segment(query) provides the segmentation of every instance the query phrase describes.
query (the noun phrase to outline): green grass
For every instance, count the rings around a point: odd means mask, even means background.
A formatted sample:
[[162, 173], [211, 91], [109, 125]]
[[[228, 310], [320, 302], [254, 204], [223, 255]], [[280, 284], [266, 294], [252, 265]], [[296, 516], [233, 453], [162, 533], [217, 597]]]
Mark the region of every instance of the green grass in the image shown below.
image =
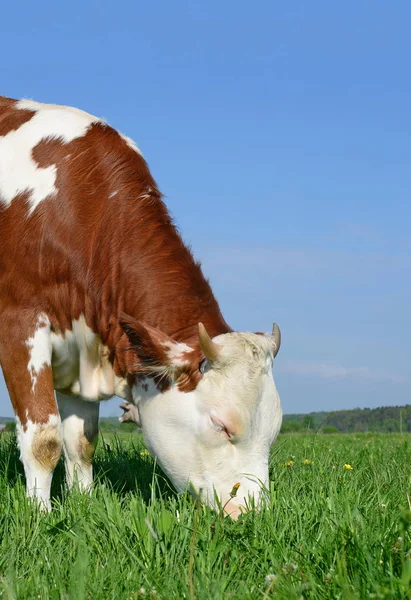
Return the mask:
[[24, 482], [14, 437], [2, 434], [0, 438], [0, 598], [37, 599], [134, 599], [139, 598], [254, 599], [320, 599], [411, 598], [411, 511], [411, 435], [389, 435], [281, 436], [273, 449], [271, 460], [271, 506], [262, 512], [248, 514], [236, 522], [221, 518], [189, 497], [176, 495], [149, 456], [144, 455], [141, 439], [136, 435], [110, 439], [108, 448], [100, 442], [96, 459], [96, 487], [91, 495], [67, 494], [63, 484], [63, 467], [59, 464], [53, 485], [53, 512], [43, 515], [25, 499]]

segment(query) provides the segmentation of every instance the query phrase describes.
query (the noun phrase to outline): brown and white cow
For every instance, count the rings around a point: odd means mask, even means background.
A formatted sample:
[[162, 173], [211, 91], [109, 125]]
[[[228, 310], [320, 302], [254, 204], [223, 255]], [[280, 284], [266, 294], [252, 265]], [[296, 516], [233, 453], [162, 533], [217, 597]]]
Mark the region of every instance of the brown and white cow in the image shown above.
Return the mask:
[[[281, 341], [277, 325], [272, 336], [233, 332], [225, 321], [207, 280], [174, 226], [143, 157], [135, 144], [100, 119], [74, 108], [0, 98], [0, 361], [17, 419], [19, 445], [26, 476], [28, 494], [49, 508], [52, 473], [64, 448], [67, 482], [87, 489], [92, 481], [92, 462], [98, 430], [99, 402], [116, 394], [135, 406], [133, 417], [140, 423], [147, 445], [179, 491], [191, 484], [208, 504], [216, 508], [219, 500], [233, 517], [239, 516], [251, 496], [258, 505], [268, 482], [268, 453], [281, 425], [281, 407], [272, 374], [272, 365]], [[236, 498], [229, 497], [235, 483], [241, 483]]]

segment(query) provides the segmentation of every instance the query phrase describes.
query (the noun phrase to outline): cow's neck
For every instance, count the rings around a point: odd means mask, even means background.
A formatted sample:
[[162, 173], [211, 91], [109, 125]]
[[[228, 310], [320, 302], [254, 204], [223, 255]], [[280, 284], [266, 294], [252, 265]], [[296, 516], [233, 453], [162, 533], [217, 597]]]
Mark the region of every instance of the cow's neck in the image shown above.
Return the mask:
[[[118, 321], [118, 314], [122, 311], [136, 319], [158, 328], [177, 341], [191, 343], [198, 340], [198, 323], [202, 321], [211, 337], [230, 331], [229, 327], [225, 321], [209, 284], [188, 248], [184, 244], [173, 224], [159, 193], [155, 190], [147, 197], [142, 197], [136, 202], [124, 202], [120, 205], [125, 214], [116, 215], [121, 220], [123, 241], [118, 255], [114, 259], [110, 252], [111, 239], [107, 244], [107, 259], [102, 264], [101, 245], [99, 249], [99, 259], [96, 265], [103, 264], [105, 270], [110, 263], [111, 277], [104, 280], [100, 298], [101, 310], [112, 312], [105, 321], [114, 325], [109, 345], [116, 344], [121, 334]], [[109, 305], [105, 304], [107, 296], [112, 299]], [[120, 290], [118, 282], [122, 282]], [[105, 289], [109, 285], [111, 289]]]

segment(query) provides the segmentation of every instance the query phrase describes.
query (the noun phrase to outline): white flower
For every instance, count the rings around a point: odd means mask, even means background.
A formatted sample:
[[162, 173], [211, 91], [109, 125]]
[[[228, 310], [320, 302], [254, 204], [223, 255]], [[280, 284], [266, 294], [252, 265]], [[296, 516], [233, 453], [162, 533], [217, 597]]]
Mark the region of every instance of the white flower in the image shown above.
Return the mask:
[[277, 578], [277, 577], [275, 574], [271, 573], [267, 575], [266, 574], [265, 581], [266, 586], [269, 586], [273, 584]]
[[287, 563], [283, 568], [283, 572], [289, 574], [290, 574], [298, 570], [298, 565], [294, 563]]

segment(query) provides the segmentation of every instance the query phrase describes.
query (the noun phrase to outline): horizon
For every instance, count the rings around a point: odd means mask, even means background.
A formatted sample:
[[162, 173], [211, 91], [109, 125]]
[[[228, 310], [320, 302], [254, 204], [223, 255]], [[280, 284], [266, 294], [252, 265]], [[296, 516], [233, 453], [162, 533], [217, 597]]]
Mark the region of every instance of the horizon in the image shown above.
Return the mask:
[[[223, 5], [213, 1], [205, 7], [162, 2], [147, 7], [125, 2], [120, 12], [111, 1], [97, 8], [76, 1], [56, 11], [48, 0], [41, 12], [36, 5], [6, 5], [1, 23], [2, 95], [74, 106], [101, 117], [138, 143], [183, 237], [201, 263], [227, 321], [235, 330], [271, 331], [272, 321], [279, 323], [283, 341], [273, 369], [285, 415], [316, 412], [407, 405], [411, 403], [410, 354], [407, 341], [411, 328], [411, 228], [410, 187], [411, 83], [406, 75], [411, 59], [409, 28], [411, 5], [401, 0], [389, 9], [379, 1], [337, 6], [321, 1], [312, 7], [265, 2], [251, 14], [246, 2]], [[0, 379], [0, 414], [13, 415], [2, 375]], [[119, 399], [101, 402], [101, 416], [119, 416]]]
[[[296, 416], [318, 414], [324, 413], [328, 414], [336, 412], [345, 412], [369, 410], [379, 410], [387, 408], [396, 408], [400, 410], [407, 408], [411, 406], [411, 404], [407, 404], [403, 405], [387, 405], [371, 407], [365, 407], [361, 408], [359, 407], [355, 407], [348, 409], [333, 409], [329, 411], [325, 410], [321, 411], [310, 411], [306, 413], [305, 412], [297, 413], [299, 412], [291, 413], [283, 413], [284, 417]], [[117, 415], [100, 415], [99, 419], [117, 419]], [[4, 416], [0, 415], [0, 425], [1, 423], [1, 419], [10, 420], [14, 420], [14, 415], [10, 416]]]

